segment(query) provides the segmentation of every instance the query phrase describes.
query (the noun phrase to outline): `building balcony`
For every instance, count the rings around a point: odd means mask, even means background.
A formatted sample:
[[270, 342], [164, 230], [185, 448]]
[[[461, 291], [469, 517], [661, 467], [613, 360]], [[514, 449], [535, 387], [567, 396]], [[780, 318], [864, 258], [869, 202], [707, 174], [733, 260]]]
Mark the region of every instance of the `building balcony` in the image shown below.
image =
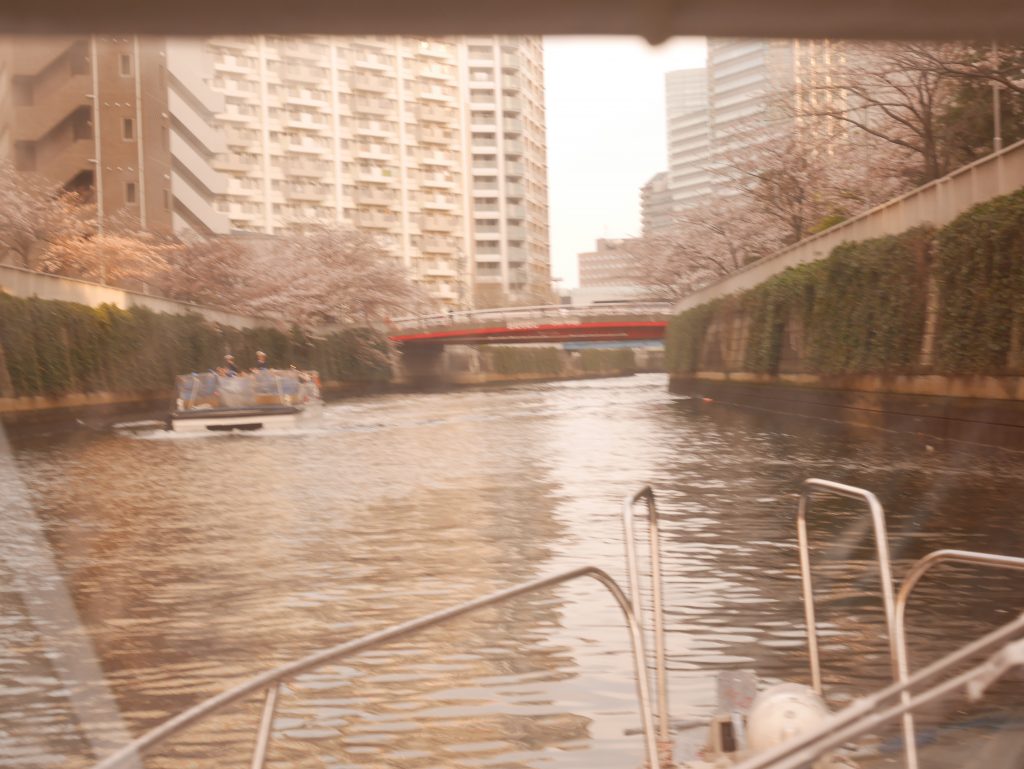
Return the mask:
[[224, 129], [223, 134], [225, 140], [228, 146], [247, 148], [252, 148], [260, 145], [260, 136], [259, 132], [237, 128], [229, 127]]
[[434, 101], [446, 105], [451, 105], [454, 101], [454, 97], [443, 88], [435, 88], [421, 87], [417, 93], [418, 98], [429, 101]]
[[286, 127], [297, 130], [320, 132], [326, 131], [329, 126], [325, 119], [318, 116], [314, 116], [305, 112], [301, 118], [295, 118], [289, 117], [284, 123]]
[[383, 145], [362, 145], [354, 148], [353, 153], [356, 158], [363, 160], [381, 161], [390, 162], [395, 161], [395, 151], [390, 147]]
[[398, 183], [399, 179], [397, 172], [386, 169], [375, 168], [370, 170], [362, 169], [356, 171], [356, 180], [361, 182], [394, 186]]
[[451, 108], [431, 105], [422, 105], [417, 112], [417, 117], [420, 121], [450, 124], [453, 120], [453, 112]]
[[296, 153], [306, 155], [317, 155], [322, 156], [330, 154], [330, 147], [312, 143], [293, 143], [283, 146], [286, 153]]
[[506, 213], [507, 217], [511, 219], [523, 219], [526, 215], [526, 211], [525, 206], [518, 204], [508, 205]]
[[508, 155], [522, 155], [524, 151], [524, 145], [519, 139], [506, 139], [503, 145], [504, 151]]
[[246, 173], [254, 169], [258, 164], [259, 160], [246, 160], [232, 154], [225, 154], [217, 158], [212, 164], [216, 170], [227, 172], [242, 173]]
[[455, 202], [451, 199], [440, 196], [426, 197], [420, 201], [420, 207], [425, 210], [448, 211], [455, 211], [457, 207]]
[[523, 130], [523, 124], [522, 120], [515, 118], [505, 118], [502, 123], [505, 134], [520, 134]]
[[326, 70], [318, 67], [312, 67], [293, 65], [286, 65], [283, 69], [283, 78], [292, 81], [322, 86], [328, 81], [329, 76]]
[[523, 103], [521, 99], [517, 97], [513, 97], [509, 98], [503, 98], [502, 107], [504, 111], [521, 111], [523, 107]]
[[456, 185], [452, 179], [440, 175], [432, 174], [425, 174], [420, 177], [419, 183], [420, 187], [440, 189], [454, 189]]
[[449, 232], [457, 226], [458, 221], [455, 217], [447, 216], [426, 215], [422, 218], [420, 227], [422, 231], [434, 231]]
[[370, 121], [361, 120], [356, 122], [352, 132], [358, 136], [377, 138], [393, 138], [397, 136], [397, 129], [387, 124]]
[[420, 77], [437, 81], [451, 82], [453, 75], [451, 69], [437, 64], [430, 64], [420, 68], [419, 73]]
[[393, 80], [379, 76], [364, 74], [354, 74], [350, 81], [353, 91], [365, 91], [379, 93], [389, 93], [395, 89], [395, 84]]
[[358, 97], [352, 100], [352, 110], [356, 113], [388, 116], [394, 113], [396, 107], [395, 103], [389, 100], [381, 99], [368, 99]]
[[327, 187], [319, 185], [307, 185], [291, 184], [286, 189], [285, 198], [289, 199], [319, 202], [325, 200], [330, 194]]
[[526, 231], [524, 227], [518, 226], [511, 226], [507, 228], [506, 235], [508, 240], [513, 241], [521, 241], [526, 239]]
[[289, 105], [326, 110], [329, 106], [328, 102], [325, 98], [311, 95], [310, 93], [299, 93], [297, 94], [290, 94], [285, 97], [284, 102]]
[[452, 254], [456, 251], [455, 245], [451, 238], [427, 237], [423, 237], [420, 241], [420, 248], [423, 253], [429, 253]]
[[330, 164], [325, 162], [319, 162], [311, 160], [301, 160], [291, 159], [283, 162], [281, 167], [284, 173], [288, 176], [298, 176], [316, 178], [321, 178], [329, 174], [330, 170]]
[[506, 185], [505, 190], [506, 196], [510, 198], [522, 198], [525, 193], [525, 189], [523, 185], [518, 183], [510, 183]]
[[505, 174], [509, 177], [520, 177], [525, 173], [525, 168], [523, 164], [519, 162], [510, 162], [505, 164]]
[[450, 131], [432, 126], [420, 126], [417, 130], [417, 138], [420, 143], [429, 144], [437, 144], [450, 145], [454, 137]]
[[399, 216], [394, 213], [386, 213], [378, 211], [367, 211], [361, 210], [355, 212], [354, 223], [359, 227], [378, 229], [390, 229], [399, 225]]
[[453, 158], [447, 154], [434, 152], [436, 153], [422, 154], [418, 159], [421, 165], [428, 166], [444, 167], [449, 168], [454, 166], [455, 162]]
[[423, 274], [429, 277], [446, 278], [456, 278], [458, 274], [454, 265], [438, 262], [430, 264], [429, 262], [423, 269]]
[[367, 188], [357, 188], [352, 195], [356, 203], [360, 205], [383, 206], [393, 206], [397, 201], [397, 195], [395, 191], [385, 187], [374, 186]]
[[384, 72], [392, 70], [393, 64], [379, 55], [367, 53], [356, 54], [352, 61], [353, 68], [380, 72]]

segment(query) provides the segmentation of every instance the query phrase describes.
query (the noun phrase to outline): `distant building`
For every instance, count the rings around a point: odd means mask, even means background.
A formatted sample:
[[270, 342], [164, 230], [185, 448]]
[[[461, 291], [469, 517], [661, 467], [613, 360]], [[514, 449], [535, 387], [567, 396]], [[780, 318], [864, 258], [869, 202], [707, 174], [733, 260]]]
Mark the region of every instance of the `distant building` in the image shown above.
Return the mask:
[[708, 69], [700, 68], [666, 73], [666, 111], [668, 142], [668, 189], [674, 210], [683, 209], [701, 203], [711, 192], [711, 176], [709, 168], [711, 153], [711, 133], [709, 119]]
[[666, 74], [666, 95], [669, 190], [673, 206], [678, 210], [699, 204], [728, 185], [728, 157], [741, 156], [748, 143], [764, 140], [763, 134], [751, 134], [743, 130], [745, 122], [760, 115], [777, 119], [780, 126], [785, 126], [784, 114], [778, 110], [777, 96], [790, 91], [795, 100], [805, 99], [808, 90], [828, 79], [846, 61], [834, 42], [807, 40], [758, 40], [731, 38], [708, 38], [707, 68], [671, 72]]
[[637, 282], [633, 259], [629, 250], [630, 245], [638, 243], [639, 239], [631, 238], [623, 239], [597, 239], [595, 251], [578, 254], [579, 280], [580, 288], [636, 286]]
[[642, 187], [641, 194], [642, 232], [645, 237], [666, 231], [672, 227], [672, 221], [673, 203], [668, 184], [669, 177], [668, 172], [660, 172], [653, 177]]

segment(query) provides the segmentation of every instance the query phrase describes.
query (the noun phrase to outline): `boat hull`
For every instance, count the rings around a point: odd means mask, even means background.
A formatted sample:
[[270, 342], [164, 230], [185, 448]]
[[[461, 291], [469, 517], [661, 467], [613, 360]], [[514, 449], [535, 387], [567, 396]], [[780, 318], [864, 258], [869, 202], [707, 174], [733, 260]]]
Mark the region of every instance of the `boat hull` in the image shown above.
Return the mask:
[[209, 432], [252, 431], [268, 429], [291, 429], [307, 426], [319, 416], [320, 412], [319, 404], [310, 404], [305, 406], [287, 407], [265, 407], [227, 408], [178, 411], [172, 413], [169, 420], [171, 429], [176, 432]]

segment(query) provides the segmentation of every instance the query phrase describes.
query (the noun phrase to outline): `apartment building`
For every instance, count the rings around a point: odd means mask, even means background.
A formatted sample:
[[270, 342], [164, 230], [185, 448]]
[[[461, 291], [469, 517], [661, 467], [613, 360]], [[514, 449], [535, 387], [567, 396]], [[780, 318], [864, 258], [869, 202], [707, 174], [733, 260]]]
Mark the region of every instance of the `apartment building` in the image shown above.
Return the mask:
[[471, 185], [475, 264], [475, 303], [480, 307], [513, 304], [539, 304], [551, 302], [550, 267], [542, 42], [536, 38], [500, 38], [472, 37], [466, 39], [462, 81], [463, 99], [469, 110], [469, 140], [471, 152]]
[[224, 99], [224, 109], [216, 116], [228, 147], [214, 165], [229, 181], [218, 207], [231, 221], [232, 230], [284, 235], [315, 222], [346, 224], [371, 232], [388, 245], [438, 304], [450, 307], [513, 303], [538, 294], [549, 285], [541, 49], [538, 39], [455, 39], [292, 37], [213, 38], [206, 43], [213, 59], [211, 85]]
[[345, 224], [373, 234], [388, 246], [440, 307], [546, 302], [550, 285], [542, 51], [539, 38], [250, 37], [198, 39], [84, 37], [0, 40], [0, 156], [10, 158], [17, 168], [92, 195], [102, 222], [117, 216], [157, 231], [287, 235], [315, 223]]

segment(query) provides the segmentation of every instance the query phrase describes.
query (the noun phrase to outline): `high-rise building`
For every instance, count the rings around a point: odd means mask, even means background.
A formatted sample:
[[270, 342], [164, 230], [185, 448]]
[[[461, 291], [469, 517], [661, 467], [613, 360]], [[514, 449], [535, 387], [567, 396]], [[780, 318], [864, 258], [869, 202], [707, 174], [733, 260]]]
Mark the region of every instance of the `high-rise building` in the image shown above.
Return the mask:
[[669, 172], [659, 172], [644, 185], [641, 190], [642, 233], [645, 237], [658, 234], [671, 228], [673, 219], [673, 203], [668, 185]]
[[401, 257], [415, 279], [438, 303], [456, 307], [541, 300], [549, 285], [542, 64], [540, 40], [519, 38], [424, 39], [402, 38], [260, 37], [211, 39], [207, 45], [214, 57], [212, 87], [225, 98], [224, 110], [218, 115], [229, 149], [215, 164], [230, 181], [220, 204], [235, 230], [284, 234], [314, 222], [346, 224], [374, 233]]
[[[798, 103], [827, 81], [844, 62], [833, 41], [724, 39], [710, 38], [708, 42], [707, 68], [672, 72], [666, 74], [666, 96], [668, 128], [669, 177], [668, 184], [674, 207], [677, 211], [701, 203], [714, 194], [728, 194], [729, 164], [769, 136], [766, 131], [789, 131], [798, 128], [789, 118], [783, 101], [790, 98]], [[752, 130], [750, 121], [765, 121]]]
[[475, 299], [479, 306], [546, 303], [551, 300], [543, 65], [542, 44], [538, 38], [472, 37], [465, 40], [463, 99], [469, 110], [472, 211], [475, 239]]
[[677, 210], [692, 206], [704, 200], [711, 190], [711, 175], [709, 169], [711, 149], [711, 136], [709, 120], [708, 73], [706, 68], [672, 71], [666, 74], [666, 110], [668, 138], [668, 186], [673, 208]]

